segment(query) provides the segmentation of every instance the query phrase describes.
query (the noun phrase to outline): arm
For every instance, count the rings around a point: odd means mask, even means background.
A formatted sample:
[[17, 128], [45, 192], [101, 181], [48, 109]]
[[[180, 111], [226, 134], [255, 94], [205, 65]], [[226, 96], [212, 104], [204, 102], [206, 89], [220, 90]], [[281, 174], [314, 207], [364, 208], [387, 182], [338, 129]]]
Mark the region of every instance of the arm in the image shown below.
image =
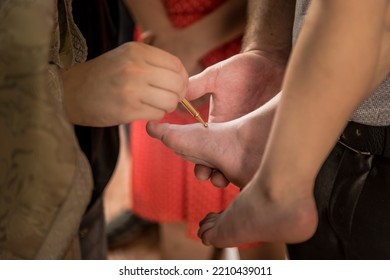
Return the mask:
[[[222, 214], [210, 214], [201, 223], [199, 234], [205, 244], [212, 244], [218, 247], [234, 246], [241, 243], [261, 240], [272, 242], [278, 241], [293, 243], [305, 241], [314, 234], [317, 224], [317, 212], [313, 194], [313, 187], [316, 174], [338, 137], [352, 112], [371, 92], [381, 78], [389, 72], [390, 60], [382, 61], [389, 56], [387, 51], [381, 51], [383, 47], [389, 43], [389, 30], [385, 23], [385, 12], [388, 8], [387, 0], [372, 2], [361, 0], [318, 0], [313, 2], [291, 58], [284, 83], [283, 91], [260, 169], [244, 189]], [[242, 222], [243, 214], [251, 218], [251, 222]]]
[[[300, 178], [304, 181], [312, 181], [325, 158], [334, 144], [352, 113], [363, 100], [369, 96], [374, 88], [384, 77], [388, 70], [388, 65], [380, 66], [377, 62], [390, 61], [380, 57], [382, 42], [387, 37], [384, 26], [384, 19], [387, 1], [379, 1], [374, 4], [366, 1], [324, 1], [318, 0], [313, 2], [292, 56], [283, 87], [284, 93], [282, 97], [269, 143], [268, 151], [265, 156], [263, 169], [271, 171], [270, 176], [277, 176], [278, 172], [287, 168], [291, 173], [282, 172], [287, 180]], [[296, 163], [291, 167], [291, 159]], [[380, 72], [376, 70], [381, 68]]]
[[[302, 102], [294, 105], [297, 108], [293, 114], [305, 113], [300, 118], [301, 123], [292, 122], [284, 113], [280, 113], [277, 129], [273, 133], [275, 141], [270, 144], [269, 150], [274, 149], [271, 154], [275, 153], [279, 155], [279, 161], [283, 160], [283, 154], [288, 154], [291, 149], [294, 153], [289, 160], [283, 164], [274, 160], [272, 162], [276, 169], [262, 167], [265, 170], [274, 170], [270, 176], [278, 176], [277, 168], [295, 162], [294, 157], [301, 159], [302, 148], [310, 147], [311, 143], [322, 143], [323, 131], [323, 126], [327, 127], [334, 121], [337, 125], [336, 129], [332, 133], [331, 139], [327, 139], [327, 148], [322, 147], [321, 158], [317, 158], [315, 168], [310, 164], [311, 158], [305, 160], [305, 164], [309, 165], [311, 180], [327, 152], [333, 144], [345, 123], [349, 115], [369, 92], [364, 90], [364, 86], [359, 85], [360, 97], [350, 93], [356, 89], [349, 89], [348, 93], [344, 90], [346, 81], [339, 78], [347, 74], [349, 80], [351, 68], [358, 70], [362, 67], [351, 67], [348, 63], [360, 63], [360, 58], [355, 51], [350, 53], [347, 44], [346, 54], [339, 52], [334, 52], [332, 48], [323, 48], [324, 44], [336, 43], [321, 41], [321, 46], [318, 45], [320, 41], [310, 41], [316, 38], [313, 33], [337, 27], [320, 25], [314, 27], [315, 31], [312, 30], [314, 23], [318, 23], [318, 19], [314, 18], [309, 20], [302, 33], [308, 35], [303, 35], [298, 39], [297, 48], [294, 58], [291, 63], [289, 73], [285, 83], [285, 90], [289, 90], [281, 103], [289, 104], [293, 102]], [[260, 163], [268, 133], [269, 128], [276, 110], [278, 106], [281, 95], [280, 93], [275, 99], [245, 117], [248, 121], [242, 121], [243, 117], [231, 122], [220, 124], [210, 124], [208, 131], [194, 127], [175, 127], [168, 125], [162, 127], [158, 127], [154, 124], [149, 127], [149, 133], [153, 136], [164, 140], [164, 143], [182, 155], [196, 163], [200, 164], [221, 170], [228, 178], [240, 186], [248, 182], [247, 176], [239, 177], [239, 173], [237, 174], [230, 170], [228, 166], [235, 166], [235, 170], [241, 170], [236, 165], [240, 166], [242, 162], [250, 161], [258, 167]], [[375, 60], [381, 62], [377, 67], [375, 78], [376, 79], [372, 87], [378, 84], [385, 76], [388, 72], [389, 68], [388, 63], [390, 54], [389, 47], [389, 31], [384, 33], [381, 45], [380, 59]], [[333, 73], [332, 79], [340, 79], [335, 82], [323, 81], [328, 77], [323, 75], [323, 69], [319, 71], [318, 67], [340, 57], [349, 57], [349, 61], [341, 61], [341, 65], [334, 66], [328, 65], [332, 69], [338, 72]], [[231, 90], [239, 89], [236, 85], [228, 82], [222, 83], [225, 77], [222, 75], [227, 72], [221, 71], [218, 76], [221, 80], [220, 88]], [[322, 113], [315, 117], [321, 116], [323, 124], [316, 127], [310, 127], [304, 122], [312, 119], [317, 113]], [[347, 98], [347, 106], [337, 107], [339, 111], [349, 107], [349, 109], [341, 114], [333, 111], [334, 104], [338, 104], [338, 98]], [[217, 139], [218, 147], [213, 147], [209, 149], [204, 148], [206, 145], [202, 139], [206, 139], [208, 143], [213, 138]], [[232, 113], [233, 108], [237, 107], [228, 102], [218, 110], [221, 112], [225, 109], [227, 114]], [[334, 39], [336, 35], [339, 35], [338, 41], [346, 37], [345, 40], [354, 40], [343, 34], [335, 34], [329, 33], [330, 37], [321, 37], [327, 40]], [[210, 170], [206, 168], [206, 170], [197, 173], [198, 178], [205, 180], [210, 174]], [[237, 153], [237, 150], [233, 150], [230, 146], [239, 147], [252, 147], [250, 150]], [[302, 144], [300, 141], [301, 131], [305, 131], [305, 135], [311, 140]], [[377, 52], [371, 50], [366, 53], [375, 56]], [[333, 96], [326, 93], [330, 92], [329, 85], [332, 85]], [[308, 53], [318, 60], [307, 59]], [[357, 50], [359, 52], [367, 44], [363, 43]], [[269, 155], [269, 161], [263, 166], [268, 166], [273, 158]], [[238, 72], [237, 77], [243, 77], [245, 72]], [[361, 80], [371, 79], [373, 76], [370, 74]], [[190, 80], [190, 87], [199, 87], [198, 83], [194, 85]], [[258, 149], [253, 149], [252, 142], [257, 143]], [[294, 144], [289, 144], [292, 137], [296, 137]], [[316, 119], [316, 121], [308, 123], [316, 125], [320, 119]], [[298, 60], [297, 57], [305, 55], [305, 59]], [[295, 174], [297, 170], [291, 170], [291, 177]], [[317, 151], [308, 156], [318, 156]], [[279, 146], [284, 147], [285, 151], [278, 150]], [[285, 124], [290, 130], [283, 131]], [[235, 68], [237, 73], [240, 64], [237, 64]], [[352, 104], [350, 98], [357, 98]], [[309, 131], [311, 129], [317, 129], [316, 133]], [[302, 73], [303, 69], [307, 69], [308, 73]], [[353, 83], [348, 83], [349, 86], [357, 86]], [[337, 102], [324, 101], [329, 98], [330, 101], [337, 100]], [[324, 103], [330, 108], [325, 107], [322, 112]], [[267, 114], [260, 113], [267, 109]], [[363, 42], [369, 38], [359, 39]], [[218, 184], [220, 186], [227, 183], [223, 182]], [[308, 50], [302, 49], [303, 44]], [[256, 79], [256, 77], [248, 76], [246, 77]], [[176, 135], [173, 137], [169, 136], [171, 133]], [[202, 91], [201, 85], [197, 90]], [[225, 137], [218, 137], [221, 133]], [[337, 44], [346, 44], [341, 41]], [[351, 95], [349, 97], [343, 96], [347, 94]], [[311, 137], [321, 138], [315, 140]], [[316, 79], [313, 84], [314, 74]], [[340, 122], [340, 117], [345, 118]], [[297, 145], [299, 149], [296, 148], [292, 145]], [[375, 40], [373, 44], [379, 44]], [[309, 95], [308, 99], [303, 95]], [[313, 102], [313, 106], [307, 102]], [[321, 89], [317, 87], [321, 84]], [[218, 153], [221, 148], [222, 153]], [[275, 179], [270, 178], [271, 182]], [[300, 81], [295, 84], [294, 81]], [[207, 92], [209, 88], [204, 89]], [[235, 156], [229, 155], [235, 153]], [[341, 72], [339, 77], [338, 71]], [[218, 114], [219, 117], [224, 115]], [[311, 80], [307, 80], [309, 76]], [[304, 90], [301, 86], [305, 86]], [[337, 92], [333, 90], [337, 88]], [[293, 93], [289, 93], [293, 89]]]
[[292, 45], [292, 31], [294, 22], [295, 8], [296, 0], [291, 0], [285, 1], [281, 0], [267, 1], [249, 0], [248, 9], [249, 13], [249, 17], [243, 44], [243, 51], [259, 50], [269, 55], [278, 60], [287, 61], [289, 57]]

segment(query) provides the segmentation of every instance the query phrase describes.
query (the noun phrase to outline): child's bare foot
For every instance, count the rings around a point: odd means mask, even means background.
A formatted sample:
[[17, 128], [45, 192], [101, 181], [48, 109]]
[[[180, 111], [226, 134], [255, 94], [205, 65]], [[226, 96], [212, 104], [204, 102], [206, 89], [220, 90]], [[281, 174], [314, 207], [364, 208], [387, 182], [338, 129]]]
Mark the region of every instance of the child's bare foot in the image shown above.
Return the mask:
[[314, 234], [317, 223], [317, 214], [314, 199], [311, 194], [299, 194], [299, 188], [294, 192], [283, 192], [283, 194], [274, 195], [266, 192], [258, 182], [256, 176], [234, 200], [226, 210], [219, 214], [215, 213], [211, 213], [201, 222], [198, 234], [206, 245], [212, 245], [216, 247], [230, 247], [242, 244], [262, 241], [271, 242], [297, 243], [308, 239]]
[[273, 118], [273, 110], [265, 110], [261, 108], [245, 116], [235, 120], [223, 123], [210, 123], [207, 129], [200, 124], [180, 125], [148, 123], [147, 129], [150, 136], [160, 139], [165, 145], [172, 149], [179, 155], [185, 159], [193, 162], [197, 164], [195, 172], [199, 180], [206, 180], [210, 178], [212, 183], [219, 187], [226, 186], [229, 181], [240, 187], [244, 187], [251, 179], [260, 165], [265, 145]]

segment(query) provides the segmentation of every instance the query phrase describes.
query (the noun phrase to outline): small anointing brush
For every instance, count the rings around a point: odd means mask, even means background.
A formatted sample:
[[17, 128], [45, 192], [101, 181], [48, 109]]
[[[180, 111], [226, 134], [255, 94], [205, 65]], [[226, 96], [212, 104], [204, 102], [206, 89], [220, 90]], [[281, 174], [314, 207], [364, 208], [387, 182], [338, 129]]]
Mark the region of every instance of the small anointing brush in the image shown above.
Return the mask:
[[184, 98], [181, 101], [181, 103], [195, 119], [199, 121], [198, 122], [202, 123], [204, 127], [208, 127], [208, 124], [204, 121], [200, 115], [200, 114], [192, 105], [189, 101]]

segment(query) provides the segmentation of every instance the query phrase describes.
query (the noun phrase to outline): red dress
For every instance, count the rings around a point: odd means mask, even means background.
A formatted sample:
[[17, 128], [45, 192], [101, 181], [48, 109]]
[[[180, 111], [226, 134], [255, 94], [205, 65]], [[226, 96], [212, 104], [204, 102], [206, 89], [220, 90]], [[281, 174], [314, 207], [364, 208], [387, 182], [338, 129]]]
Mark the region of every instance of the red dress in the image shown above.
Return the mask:
[[[136, 121], [131, 124], [131, 131], [132, 177], [132, 185], [133, 211], [142, 217], [159, 222], [187, 222], [189, 237], [196, 238], [200, 220], [209, 212], [221, 212], [238, 193], [238, 188], [231, 185], [224, 189], [215, 188], [211, 183], [198, 181], [193, 174], [194, 164], [185, 161], [158, 141], [149, 137], [145, 129], [146, 121]], [[200, 19], [220, 6], [225, 0], [193, 0], [189, 1], [173, 0], [164, 0], [169, 17], [176, 28], [183, 28]], [[201, 61], [202, 66], [207, 67], [238, 53], [241, 46], [241, 37], [240, 37], [209, 53]], [[169, 114], [164, 117], [163, 122], [182, 124], [195, 123], [194, 118], [188, 113], [183, 111]], [[206, 121], [208, 114], [208, 105], [204, 105], [202, 108], [198, 108], [202, 116]]]

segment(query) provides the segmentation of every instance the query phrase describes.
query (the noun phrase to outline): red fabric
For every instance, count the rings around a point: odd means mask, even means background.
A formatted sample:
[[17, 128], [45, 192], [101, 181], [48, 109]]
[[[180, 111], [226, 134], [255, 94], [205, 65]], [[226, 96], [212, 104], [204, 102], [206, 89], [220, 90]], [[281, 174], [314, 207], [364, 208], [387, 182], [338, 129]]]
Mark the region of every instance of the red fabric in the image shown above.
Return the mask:
[[[200, 220], [209, 212], [221, 212], [238, 193], [238, 188], [232, 185], [224, 189], [217, 189], [211, 183], [198, 181], [193, 174], [194, 165], [181, 159], [173, 152], [164, 146], [157, 140], [150, 138], [147, 134], [145, 129], [146, 121], [136, 121], [131, 124], [131, 151], [133, 162], [132, 185], [133, 211], [143, 217], [160, 222], [187, 222], [189, 236], [195, 239]], [[193, 0], [189, 1], [173, 0], [165, 0], [168, 15], [176, 27], [183, 28], [202, 18], [222, 4], [226, 0]], [[206, 67], [225, 59], [239, 52], [241, 44], [241, 37], [207, 54], [202, 60], [202, 65]], [[167, 115], [161, 122], [184, 124], [195, 122], [190, 114], [183, 112], [176, 112]], [[208, 105], [199, 109], [203, 118], [207, 120], [208, 110]]]

